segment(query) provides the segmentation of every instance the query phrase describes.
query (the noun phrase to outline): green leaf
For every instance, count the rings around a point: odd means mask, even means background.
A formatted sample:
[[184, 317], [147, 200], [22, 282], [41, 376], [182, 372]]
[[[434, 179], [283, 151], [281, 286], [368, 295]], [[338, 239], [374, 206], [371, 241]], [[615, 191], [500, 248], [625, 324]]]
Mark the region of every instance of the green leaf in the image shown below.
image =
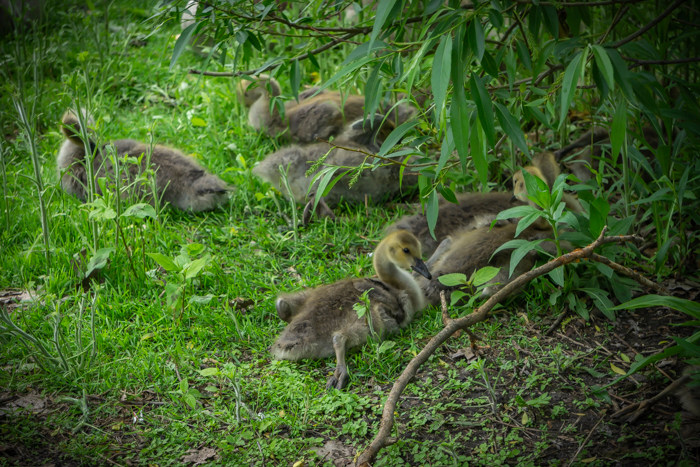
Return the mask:
[[658, 307], [667, 307], [687, 314], [696, 319], [700, 319], [700, 303], [689, 300], [676, 297], [651, 294], [638, 297], [626, 302], [612, 308], [614, 310], [629, 310], [641, 308]]
[[426, 205], [426, 216], [428, 224], [430, 234], [434, 237], [434, 230], [436, 225], [438, 213], [438, 200], [436, 191], [432, 191], [429, 196]]
[[466, 164], [470, 155], [469, 148], [470, 133], [469, 128], [469, 120], [466, 103], [466, 98], [463, 88], [461, 92], [456, 89], [450, 107], [450, 124], [449, 131], [452, 135], [452, 141], [457, 150], [463, 170], [466, 170]]
[[472, 74], [470, 78], [470, 87], [471, 93], [477, 107], [478, 116], [488, 144], [492, 148], [495, 144], [495, 132], [493, 110], [491, 100], [484, 86], [483, 80]]
[[157, 216], [155, 209], [150, 204], [144, 203], [140, 203], [132, 205], [123, 212], [120, 217], [133, 217], [142, 219], [146, 217], [150, 217], [155, 219]]
[[298, 94], [301, 84], [301, 72], [298, 59], [292, 61], [290, 69], [290, 82], [292, 93], [296, 101], [299, 99]]
[[452, 41], [449, 35], [444, 35], [441, 39], [435, 54], [433, 61], [433, 65], [431, 77], [431, 83], [435, 106], [435, 122], [439, 125], [440, 118], [445, 101], [446, 94], [450, 79], [451, 66]]
[[461, 299], [467, 295], [468, 294], [460, 290], [452, 290], [450, 298], [450, 302], [451, 306], [453, 306], [458, 303]]
[[592, 298], [597, 308], [609, 319], [614, 321], [616, 318], [613, 305], [608, 296], [607, 292], [601, 289], [597, 288], [580, 288], [579, 290], [583, 291]]
[[452, 273], [446, 274], [438, 277], [438, 281], [444, 285], [449, 287], [462, 286], [467, 284], [466, 275], [461, 273]]
[[486, 187], [488, 183], [488, 165], [484, 135], [479, 120], [475, 118], [470, 134], [470, 151], [473, 162], [476, 169], [479, 180], [482, 186]]
[[548, 273], [548, 275], [557, 286], [563, 287], [565, 284], [564, 272], [564, 268], [562, 267], [557, 267]]
[[162, 254], [158, 253], [145, 253], [150, 257], [158, 263], [164, 269], [169, 272], [175, 272], [180, 271], [181, 268], [173, 262], [173, 260], [166, 256]]
[[207, 254], [207, 256], [197, 259], [185, 265], [183, 272], [186, 280], [191, 279], [197, 276], [202, 269], [208, 264], [210, 258]]
[[110, 256], [116, 249], [109, 247], [111, 248], [104, 248], [98, 249], [89, 261], [85, 272], [83, 277], [88, 278], [95, 270], [99, 270], [105, 267]]
[[207, 125], [206, 121], [200, 117], [194, 116], [191, 118], [191, 122], [192, 126], [197, 127], [206, 127]]
[[188, 304], [206, 305], [210, 303], [214, 296], [212, 294], [208, 294], [203, 296], [196, 295], [192, 295], [188, 300]]
[[481, 268], [473, 273], [471, 279], [472, 284], [477, 287], [488, 282], [494, 278], [499, 272], [501, 268], [494, 267], [490, 266], [486, 266]]
[[398, 143], [405, 135], [409, 131], [413, 128], [419, 123], [418, 120], [411, 120], [403, 123], [393, 130], [382, 144], [378, 153], [379, 156], [385, 156], [389, 151], [395, 147]]
[[485, 44], [484, 33], [479, 17], [475, 15], [472, 20], [468, 27], [467, 32], [468, 42], [480, 62], [484, 54], [485, 48]]
[[504, 131], [517, 147], [530, 158], [530, 153], [524, 135], [517, 120], [512, 116], [506, 107], [499, 103], [495, 103], [497, 116], [500, 124]]
[[515, 218], [519, 218], [530, 215], [536, 212], [541, 212], [536, 208], [529, 205], [525, 205], [521, 206], [518, 206], [504, 210], [499, 213], [496, 218], [498, 220], [505, 220]]
[[198, 370], [201, 376], [207, 377], [210, 376], [215, 376], [220, 374], [220, 370], [218, 368], [214, 367], [208, 367], [210, 368], [206, 368], [199, 370]]
[[372, 31], [369, 42], [368, 49], [371, 50], [373, 45], [382, 29], [382, 28], [392, 12], [397, 1], [398, 0], [384, 0], [377, 3], [377, 8]]
[[561, 91], [561, 93], [560, 128], [566, 120], [568, 110], [575, 94], [578, 81], [581, 76], [584, 54], [583, 50], [574, 57], [565, 70]]
[[365, 88], [365, 97], [364, 116], [367, 120], [368, 115], [372, 115], [378, 107], [380, 98], [382, 94], [382, 84], [379, 78], [379, 73], [385, 61], [378, 61], [372, 70], [367, 80]]
[[598, 45], [593, 45], [592, 48], [595, 60], [604, 78], [611, 90], [615, 89], [614, 88], [614, 70], [611, 62], [607, 52], [604, 48]]
[[396, 346], [396, 342], [389, 340], [385, 340], [387, 341], [383, 341], [377, 350], [377, 353], [380, 354], [390, 350]]
[[621, 99], [616, 105], [616, 110], [613, 119], [610, 138], [611, 142], [611, 157], [613, 161], [617, 161], [617, 157], [626, 141], [627, 121], [627, 109], [625, 100]]
[[186, 27], [183, 31], [182, 31], [175, 44], [172, 57], [171, 58], [169, 69], [171, 70], [181, 54], [185, 49], [189, 42], [198, 24], [196, 22]]

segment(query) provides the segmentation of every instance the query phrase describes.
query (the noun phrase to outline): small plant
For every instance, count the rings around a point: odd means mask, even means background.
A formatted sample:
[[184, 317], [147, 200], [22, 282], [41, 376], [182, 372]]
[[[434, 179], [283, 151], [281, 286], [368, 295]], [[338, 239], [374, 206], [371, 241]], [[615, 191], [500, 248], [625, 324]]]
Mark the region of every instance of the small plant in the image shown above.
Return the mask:
[[466, 275], [461, 273], [453, 273], [442, 275], [437, 279], [444, 285], [450, 287], [461, 286], [463, 290], [456, 290], [451, 293], [451, 305], [454, 305], [467, 295], [471, 293], [471, 296], [466, 304], [467, 308], [471, 308], [476, 300], [480, 298], [482, 290], [491, 284], [488, 283], [499, 273], [500, 268], [488, 266], [473, 272], [467, 281]]
[[[168, 305], [177, 319], [183, 318], [186, 304], [198, 303], [205, 304], [212, 300], [212, 295], [200, 296], [194, 294], [193, 281], [211, 261], [210, 253], [204, 253], [205, 246], [198, 243], [192, 243], [181, 246], [181, 253], [172, 259], [160, 253], [146, 253], [171, 275], [172, 280], [165, 283], [165, 290]], [[186, 297], [189, 288], [190, 296]]]

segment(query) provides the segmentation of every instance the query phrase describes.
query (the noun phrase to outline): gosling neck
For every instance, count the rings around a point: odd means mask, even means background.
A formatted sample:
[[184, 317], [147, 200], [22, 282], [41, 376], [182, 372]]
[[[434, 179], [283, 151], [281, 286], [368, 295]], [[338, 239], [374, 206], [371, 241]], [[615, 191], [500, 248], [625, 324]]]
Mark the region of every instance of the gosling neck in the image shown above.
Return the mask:
[[420, 310], [425, 307], [425, 300], [424, 295], [416, 281], [410, 273], [396, 265], [389, 257], [388, 247], [386, 243], [381, 243], [374, 252], [373, 264], [376, 272], [380, 280], [393, 287], [407, 292], [416, 311]]

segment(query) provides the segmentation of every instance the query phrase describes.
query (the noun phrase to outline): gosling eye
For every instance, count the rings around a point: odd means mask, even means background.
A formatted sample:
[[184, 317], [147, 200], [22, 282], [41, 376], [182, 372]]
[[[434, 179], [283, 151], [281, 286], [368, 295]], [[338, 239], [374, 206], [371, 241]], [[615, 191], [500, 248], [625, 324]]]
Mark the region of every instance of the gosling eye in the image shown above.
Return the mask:
[[408, 248], [403, 248], [403, 252], [407, 254], [411, 252], [410, 251]]

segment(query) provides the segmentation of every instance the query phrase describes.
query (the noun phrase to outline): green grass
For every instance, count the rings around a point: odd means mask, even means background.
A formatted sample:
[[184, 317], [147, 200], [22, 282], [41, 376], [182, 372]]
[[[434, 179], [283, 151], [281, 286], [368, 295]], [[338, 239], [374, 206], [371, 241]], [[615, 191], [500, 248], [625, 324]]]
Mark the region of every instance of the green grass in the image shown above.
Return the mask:
[[[273, 307], [276, 293], [373, 273], [369, 253], [381, 237], [384, 226], [407, 211], [404, 205], [342, 207], [337, 221], [320, 220], [299, 229], [297, 241], [287, 221], [297, 207], [251, 175], [251, 166], [279, 144], [252, 132], [235, 97], [235, 80], [188, 75], [186, 69], [199, 63], [197, 57], [185, 53], [170, 72], [168, 66], [177, 28], [170, 24], [156, 30], [139, 2], [122, 2], [57, 10], [46, 31], [3, 40], [4, 109], [12, 109], [11, 94], [33, 109], [49, 225], [50, 267], [44, 255], [40, 214], [26, 142], [11, 111], [2, 112], [4, 162], [8, 184], [0, 215], [0, 289], [31, 290], [37, 301], [11, 311], [13, 322], [43, 341], [52, 360], [62, 359], [53, 343], [55, 334], [68, 366], [52, 364], [9, 334], [0, 335], [0, 385], [3, 399], [38, 393], [47, 405], [47, 411], [20, 410], [0, 413], [0, 437], [10, 449], [0, 464], [53, 462], [171, 464], [180, 462], [190, 449], [215, 448], [220, 464], [290, 464], [299, 460], [322, 464], [311, 451], [332, 439], [361, 450], [375, 434], [386, 393], [405, 365], [442, 326], [439, 309], [431, 308], [399, 336], [391, 337], [396, 346], [387, 350], [374, 341], [349, 357], [351, 384], [345, 391], [325, 391], [325, 382], [334, 365], [333, 359], [295, 363], [272, 361], [267, 349], [283, 326]], [[474, 363], [452, 355], [469, 345], [466, 335], [451, 340], [431, 358], [404, 396], [395, 430], [400, 442], [382, 451], [376, 465], [419, 464], [430, 465], [518, 463], [537, 464], [542, 457], [556, 464], [558, 450], [571, 457], [607, 403], [591, 396], [592, 372], [611, 378], [610, 361], [622, 367], [619, 356], [587, 351], [567, 341], [541, 336], [551, 319], [546, 293], [535, 287], [527, 290], [524, 308], [512, 303], [476, 329], [487, 345], [479, 372]], [[91, 208], [61, 191], [54, 158], [63, 139], [58, 128], [61, 114], [75, 102], [90, 109], [96, 120], [95, 129], [102, 141], [126, 137], [169, 144], [195, 157], [236, 188], [225, 208], [193, 216], [164, 208], [155, 219], [120, 221], [129, 253], [116, 239], [115, 221], [90, 219]], [[188, 285], [187, 295], [213, 296], [208, 304], [190, 304], [178, 320], [167, 305], [164, 282], [172, 279], [144, 253], [179, 254], [182, 245], [201, 243], [211, 258], [207, 268]], [[655, 461], [682, 456], [672, 430], [645, 446], [631, 427], [622, 454], [583, 451], [579, 459], [599, 456], [600, 463], [640, 455]], [[80, 287], [83, 248], [90, 258], [98, 247], [116, 249], [87, 292]], [[606, 331], [577, 319], [564, 321], [565, 328], [600, 339], [600, 346], [617, 345]], [[93, 296], [96, 353], [92, 359], [90, 313]], [[85, 393], [88, 411], [86, 418], [78, 403]], [[605, 433], [592, 439], [603, 445], [610, 439]]]

